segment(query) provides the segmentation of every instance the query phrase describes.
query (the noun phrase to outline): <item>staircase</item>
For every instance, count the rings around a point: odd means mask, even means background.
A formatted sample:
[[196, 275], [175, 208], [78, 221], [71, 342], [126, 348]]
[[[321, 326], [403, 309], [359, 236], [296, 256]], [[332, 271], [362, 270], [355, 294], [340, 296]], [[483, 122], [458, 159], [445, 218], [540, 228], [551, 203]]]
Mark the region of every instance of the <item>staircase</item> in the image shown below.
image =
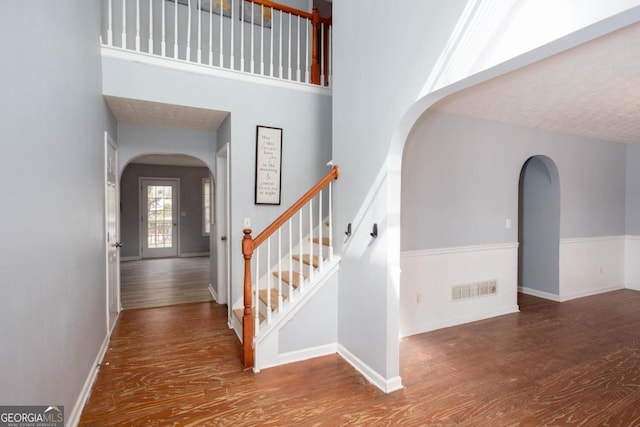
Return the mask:
[[244, 296], [234, 302], [232, 326], [243, 343], [245, 369], [252, 368], [257, 371], [264, 367], [278, 365], [278, 336], [283, 326], [294, 319], [296, 314], [338, 269], [339, 258], [333, 254], [333, 248], [331, 192], [332, 181], [338, 177], [338, 168], [335, 168], [254, 239], [250, 229], [244, 229], [243, 252], [245, 263]]

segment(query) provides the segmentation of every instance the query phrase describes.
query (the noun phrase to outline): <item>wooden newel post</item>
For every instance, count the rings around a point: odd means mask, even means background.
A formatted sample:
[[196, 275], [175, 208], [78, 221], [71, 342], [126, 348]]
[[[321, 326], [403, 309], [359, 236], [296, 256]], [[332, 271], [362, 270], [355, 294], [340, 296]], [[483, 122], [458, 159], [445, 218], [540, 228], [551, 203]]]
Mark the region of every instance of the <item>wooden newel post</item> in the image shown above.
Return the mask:
[[312, 13], [312, 53], [311, 76], [311, 83], [320, 85], [320, 72], [319, 49], [319, 35], [320, 15], [317, 8], [313, 6]]
[[252, 294], [251, 271], [251, 259], [254, 248], [254, 243], [251, 234], [251, 229], [243, 229], [244, 236], [242, 243], [242, 250], [244, 258], [244, 300], [243, 329], [243, 361], [244, 369], [248, 369], [254, 367], [254, 350], [253, 346], [254, 338], [254, 319], [252, 311]]

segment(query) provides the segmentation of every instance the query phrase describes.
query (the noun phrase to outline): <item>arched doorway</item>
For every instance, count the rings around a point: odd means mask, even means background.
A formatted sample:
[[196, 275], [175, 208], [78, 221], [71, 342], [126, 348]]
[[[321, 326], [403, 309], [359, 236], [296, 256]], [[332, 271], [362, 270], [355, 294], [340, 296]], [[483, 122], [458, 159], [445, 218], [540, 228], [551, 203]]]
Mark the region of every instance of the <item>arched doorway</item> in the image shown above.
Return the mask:
[[123, 308], [143, 308], [192, 302], [212, 301], [212, 272], [211, 264], [211, 226], [213, 199], [211, 170], [203, 161], [192, 156], [177, 154], [145, 154], [131, 159], [122, 170], [120, 181], [121, 254], [121, 300]]
[[556, 164], [547, 156], [533, 156], [525, 162], [520, 172], [519, 189], [519, 222], [518, 239], [519, 243], [518, 260], [518, 285], [521, 292], [549, 299], [557, 300], [559, 296], [559, 250], [560, 228], [560, 191], [559, 176]]

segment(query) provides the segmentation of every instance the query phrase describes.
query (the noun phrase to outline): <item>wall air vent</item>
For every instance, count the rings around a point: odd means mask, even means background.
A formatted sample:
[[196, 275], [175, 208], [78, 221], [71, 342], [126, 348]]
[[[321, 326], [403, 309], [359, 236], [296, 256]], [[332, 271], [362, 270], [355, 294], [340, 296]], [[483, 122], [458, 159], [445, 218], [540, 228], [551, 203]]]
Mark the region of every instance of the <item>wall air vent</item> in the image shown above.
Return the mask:
[[497, 293], [497, 280], [489, 280], [485, 281], [482, 281], [452, 286], [452, 300], [457, 301], [485, 296], [492, 295]]

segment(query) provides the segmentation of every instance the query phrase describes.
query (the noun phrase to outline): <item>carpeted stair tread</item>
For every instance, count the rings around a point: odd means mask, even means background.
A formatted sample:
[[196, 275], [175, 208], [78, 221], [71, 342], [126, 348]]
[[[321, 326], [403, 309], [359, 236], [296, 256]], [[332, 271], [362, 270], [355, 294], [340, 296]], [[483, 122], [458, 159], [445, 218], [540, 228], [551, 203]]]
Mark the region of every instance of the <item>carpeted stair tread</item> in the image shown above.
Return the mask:
[[[304, 263], [308, 265], [313, 265], [314, 268], [318, 268], [319, 264], [319, 256], [315, 255], [313, 257], [313, 262], [311, 262], [310, 255], [308, 254], [303, 254], [302, 259], [303, 263]], [[300, 260], [300, 255], [296, 254], [292, 256], [292, 258], [298, 261]]]
[[303, 276], [296, 272], [291, 272], [292, 280], [290, 278], [290, 271], [274, 271], [273, 274], [276, 278], [280, 277], [284, 283], [289, 284], [293, 287], [297, 289], [300, 285], [301, 280], [305, 280], [307, 278]]
[[[272, 311], [275, 311], [278, 307], [279, 300], [278, 295], [278, 290], [274, 288], [270, 288], [270, 307]], [[259, 292], [259, 297], [262, 302], [267, 306], [267, 290], [262, 288]], [[283, 302], [286, 298], [285, 296], [280, 296]]]

